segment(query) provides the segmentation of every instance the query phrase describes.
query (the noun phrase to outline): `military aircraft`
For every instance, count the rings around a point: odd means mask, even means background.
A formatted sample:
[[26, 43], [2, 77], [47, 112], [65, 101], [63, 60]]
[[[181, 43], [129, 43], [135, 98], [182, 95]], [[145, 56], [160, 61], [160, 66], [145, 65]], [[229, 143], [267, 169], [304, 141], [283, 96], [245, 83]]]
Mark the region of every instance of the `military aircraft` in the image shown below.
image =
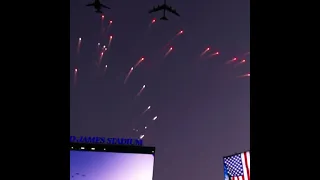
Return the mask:
[[175, 14], [175, 15], [180, 17], [180, 14], [177, 13], [175, 9], [170, 6], [169, 7], [166, 3], [166, 0], [164, 0], [164, 4], [160, 6], [159, 4], [157, 7], [153, 7], [153, 9], [148, 12], [151, 13], [156, 12], [162, 10], [163, 10], [163, 17], [159, 19], [162, 20], [168, 20], [168, 18], [167, 18], [165, 13], [166, 11], [167, 9], [167, 11], [172, 13]]
[[94, 6], [94, 8], [95, 8], [97, 13], [102, 13], [101, 8], [103, 8], [112, 9], [109, 7], [104, 5], [99, 1], [101, 0], [95, 0], [93, 3], [85, 5], [88, 6]]

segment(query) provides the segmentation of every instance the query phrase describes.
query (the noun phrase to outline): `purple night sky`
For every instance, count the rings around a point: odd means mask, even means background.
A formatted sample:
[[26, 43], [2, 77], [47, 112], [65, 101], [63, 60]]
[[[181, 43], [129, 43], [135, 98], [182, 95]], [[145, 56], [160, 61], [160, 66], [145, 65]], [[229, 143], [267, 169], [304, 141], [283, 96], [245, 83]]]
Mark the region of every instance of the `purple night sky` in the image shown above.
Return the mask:
[[[162, 13], [147, 14], [154, 5], [162, 4], [164, 0], [145, 0], [127, 1], [101, 0], [105, 5], [110, 6], [111, 10], [103, 10], [105, 15], [104, 26], [106, 28], [110, 19], [114, 22], [108, 32], [101, 33], [101, 16], [95, 12], [94, 8], [84, 6], [94, 0], [70, 0], [70, 7], [70, 134], [76, 136], [92, 136], [137, 138], [141, 133], [145, 134], [144, 141], [145, 146], [155, 146], [156, 150], [153, 180], [224, 180], [223, 156], [245, 151], [250, 149], [250, 77], [238, 78], [239, 76], [250, 72], [250, 54], [244, 54], [250, 51], [250, 0], [167, 0], [168, 4], [173, 7], [181, 14], [180, 19], [167, 12], [168, 21], [158, 21]], [[113, 36], [111, 47], [105, 53], [100, 66], [97, 67], [98, 56], [97, 43], [108, 45], [109, 35]], [[183, 28], [184, 33], [173, 40], [170, 46], [174, 47], [173, 51], [164, 59], [164, 55], [168, 47], [163, 48], [173, 36]], [[199, 58], [200, 54], [209, 46], [212, 50], [208, 55], [219, 50], [220, 54], [211, 58]], [[126, 75], [130, 69], [144, 55], [145, 61], [135, 68], [126, 84], [123, 83]], [[237, 65], [225, 63], [236, 56], [241, 60], [246, 59], [246, 63]], [[79, 37], [82, 37], [80, 53], [76, 51]], [[140, 97], [135, 97], [143, 85], [147, 85]], [[74, 68], [78, 68], [76, 85], [74, 85]], [[158, 20], [149, 29], [148, 26], [154, 17]], [[143, 115], [140, 114], [150, 105], [150, 110]], [[107, 69], [104, 73], [104, 65], [108, 65]], [[156, 116], [158, 117], [154, 122], [152, 118]], [[136, 133], [132, 128], [139, 129]], [[148, 128], [144, 129], [147, 124]]]

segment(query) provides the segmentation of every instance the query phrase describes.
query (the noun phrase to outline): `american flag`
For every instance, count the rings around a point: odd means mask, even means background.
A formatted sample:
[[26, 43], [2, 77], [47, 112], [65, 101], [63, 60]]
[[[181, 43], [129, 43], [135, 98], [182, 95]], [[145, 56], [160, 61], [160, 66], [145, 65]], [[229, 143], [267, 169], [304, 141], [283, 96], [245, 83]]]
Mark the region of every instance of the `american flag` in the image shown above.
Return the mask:
[[250, 180], [250, 152], [248, 151], [243, 153], [242, 153], [226, 157], [224, 157], [224, 165], [225, 167], [230, 180]]

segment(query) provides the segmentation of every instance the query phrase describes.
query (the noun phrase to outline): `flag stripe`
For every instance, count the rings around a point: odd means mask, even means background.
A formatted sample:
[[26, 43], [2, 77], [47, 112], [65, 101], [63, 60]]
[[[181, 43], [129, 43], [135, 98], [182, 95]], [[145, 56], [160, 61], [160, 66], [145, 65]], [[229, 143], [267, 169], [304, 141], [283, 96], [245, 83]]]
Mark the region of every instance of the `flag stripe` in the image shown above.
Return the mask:
[[246, 179], [242, 176], [238, 176], [240, 177], [232, 177], [232, 180], [244, 180]]
[[250, 171], [250, 152], [247, 152], [248, 165], [249, 173]]
[[250, 170], [248, 167], [248, 163], [247, 154], [250, 152], [245, 152], [244, 154], [243, 152], [241, 156], [244, 167], [245, 165], [244, 170], [244, 175], [246, 178], [244, 179], [250, 180], [250, 172], [249, 174]]

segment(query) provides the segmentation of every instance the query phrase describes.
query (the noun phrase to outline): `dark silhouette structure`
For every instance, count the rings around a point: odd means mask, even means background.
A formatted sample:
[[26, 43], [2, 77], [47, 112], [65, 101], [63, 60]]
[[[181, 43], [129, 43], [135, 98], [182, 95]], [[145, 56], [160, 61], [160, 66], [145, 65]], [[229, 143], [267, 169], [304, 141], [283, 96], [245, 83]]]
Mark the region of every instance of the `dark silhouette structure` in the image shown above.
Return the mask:
[[85, 177], [87, 176], [84, 174], [81, 175], [80, 173], [76, 173], [72, 175], [71, 178], [72, 179], [78, 176]]
[[168, 18], [167, 18], [165, 13], [166, 11], [167, 9], [167, 11], [180, 17], [180, 14], [176, 12], [176, 10], [170, 6], [169, 7], [166, 3], [166, 0], [164, 0], [164, 4], [162, 5], [158, 5], [157, 7], [153, 7], [153, 9], [148, 12], [151, 13], [156, 12], [162, 10], [163, 10], [163, 17], [160, 18], [160, 20], [168, 20]]
[[99, 1], [101, 0], [95, 0], [93, 3], [85, 5], [88, 6], [93, 6], [96, 10], [97, 13], [102, 13], [101, 8], [112, 9], [109, 7], [104, 5]]

